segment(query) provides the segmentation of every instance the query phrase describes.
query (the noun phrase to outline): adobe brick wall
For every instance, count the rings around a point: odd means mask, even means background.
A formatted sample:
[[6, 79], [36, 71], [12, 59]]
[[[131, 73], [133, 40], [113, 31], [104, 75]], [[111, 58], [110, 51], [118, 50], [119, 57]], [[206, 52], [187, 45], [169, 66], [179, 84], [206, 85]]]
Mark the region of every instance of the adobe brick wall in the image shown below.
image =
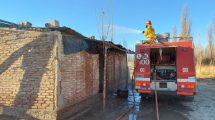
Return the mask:
[[55, 42], [58, 38], [59, 32], [46, 32], [30, 31], [26, 31], [14, 29], [4, 28], [0, 28], [0, 114], [7, 114], [12, 115], [19, 116], [30, 119], [35, 119], [33, 118], [51, 120], [56, 118], [56, 114], [55, 110], [56, 108], [55, 89], [55, 82], [56, 78], [55, 74], [56, 70], [56, 55]]
[[[101, 51], [96, 47], [92, 48], [93, 52], [83, 50], [71, 54], [65, 55], [63, 49], [63, 33], [56, 31], [45, 31], [41, 32], [37, 30], [36, 31], [12, 29], [10, 28], [0, 28], [0, 114], [5, 114], [27, 118], [31, 120], [35, 119], [48, 120], [55, 120], [59, 111], [60, 111], [71, 106], [80, 106], [77, 108], [71, 108], [73, 113], [78, 111], [82, 107], [86, 106], [92, 102], [95, 101], [93, 97], [98, 95], [99, 89], [99, 85], [103, 79], [103, 56]], [[127, 86], [127, 64], [126, 53], [113, 51], [108, 52], [107, 85], [108, 90], [113, 91], [120, 89], [125, 89]], [[94, 47], [94, 41], [89, 43]]]
[[66, 55], [64, 53], [62, 40], [58, 45], [60, 49], [59, 50], [59, 73], [60, 77], [59, 84], [58, 88], [59, 98], [58, 104], [59, 108], [64, 108], [68, 106], [74, 105], [95, 95], [98, 94], [99, 86], [99, 54], [92, 54], [84, 50], [82, 51], [78, 51], [75, 53], [73, 53]]
[[126, 53], [119, 51], [109, 51], [107, 55], [107, 88], [109, 92], [113, 92], [117, 90], [118, 89], [125, 90], [127, 89], [128, 81], [128, 73], [127, 62], [127, 58]]

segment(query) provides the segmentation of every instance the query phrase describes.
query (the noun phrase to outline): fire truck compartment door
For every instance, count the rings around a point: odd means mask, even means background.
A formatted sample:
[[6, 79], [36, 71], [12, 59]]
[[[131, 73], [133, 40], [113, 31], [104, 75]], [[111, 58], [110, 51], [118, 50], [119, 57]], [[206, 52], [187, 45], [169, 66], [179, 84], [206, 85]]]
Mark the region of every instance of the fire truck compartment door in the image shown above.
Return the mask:
[[195, 76], [195, 72], [194, 59], [194, 53], [192, 48], [190, 47], [177, 47], [176, 59], [177, 73], [177, 77], [180, 78], [186, 78]]
[[144, 78], [150, 78], [150, 48], [142, 48], [141, 46], [137, 46], [136, 51], [136, 56], [135, 54], [136, 58], [136, 67], [135, 72], [136, 76], [137, 74], [141, 74], [143, 77]]

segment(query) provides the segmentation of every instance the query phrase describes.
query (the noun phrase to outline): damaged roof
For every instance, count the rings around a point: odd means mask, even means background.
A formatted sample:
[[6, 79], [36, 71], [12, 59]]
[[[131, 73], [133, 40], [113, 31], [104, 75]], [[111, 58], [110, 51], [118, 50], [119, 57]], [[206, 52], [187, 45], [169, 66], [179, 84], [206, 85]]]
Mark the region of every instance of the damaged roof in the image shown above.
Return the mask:
[[70, 28], [65, 27], [62, 27], [58, 28], [52, 28], [52, 30], [56, 30], [62, 32], [63, 34], [64, 50], [65, 54], [73, 53], [73, 52], [82, 50], [86, 50], [103, 52], [103, 49], [104, 43], [106, 47], [110, 49], [113, 49], [124, 52], [127, 52], [127, 49], [120, 45], [117, 45], [110, 41], [105, 41], [94, 39], [89, 38], [84, 36], [81, 34]]
[[[34, 31], [46, 32], [49, 31], [61, 31], [59, 32], [63, 33], [64, 37], [66, 40], [68, 45], [70, 43], [74, 44], [78, 44], [78, 41], [74, 42], [75, 39], [81, 41], [79, 40], [83, 40], [87, 41], [88, 44], [97, 44], [97, 47], [101, 49], [104, 45], [109, 48], [114, 49], [125, 52], [130, 51], [126, 49], [126, 48], [119, 44], [114, 44], [113, 42], [109, 41], [105, 41], [94, 39], [93, 39], [86, 37], [80, 33], [68, 27], [53, 27], [49, 28], [45, 27], [26, 27], [10, 22], [3, 20], [0, 19], [0, 27], [15, 28], [19, 30]], [[69, 38], [68, 37], [66, 38], [66, 37], [68, 34]], [[74, 41], [72, 41], [69, 40], [73, 40]], [[67, 45], [65, 44], [64, 44], [65, 46]], [[67, 46], [70, 47], [72, 46]], [[74, 45], [73, 46], [74, 48]]]
[[93, 39], [89, 38], [84, 36], [78, 32], [70, 28], [66, 27], [61, 27], [57, 28], [52, 28], [52, 30], [57, 30], [61, 32], [65, 33], [69, 35], [71, 35], [76, 38], [88, 40], [90, 43], [90, 41], [92, 42], [96, 42], [101, 46], [103, 46], [104, 43], [106, 43], [104, 44], [110, 48], [112, 48], [117, 49], [121, 51], [125, 51], [126, 53], [127, 49], [126, 48], [119, 44], [114, 44], [113, 42], [109, 41], [105, 41], [105, 42], [101, 40]]

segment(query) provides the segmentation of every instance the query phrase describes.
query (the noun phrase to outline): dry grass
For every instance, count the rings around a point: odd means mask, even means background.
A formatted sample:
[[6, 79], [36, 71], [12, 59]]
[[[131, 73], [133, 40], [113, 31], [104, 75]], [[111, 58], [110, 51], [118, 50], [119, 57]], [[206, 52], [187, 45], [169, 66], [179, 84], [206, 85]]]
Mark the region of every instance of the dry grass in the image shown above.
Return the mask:
[[132, 75], [134, 70], [134, 61], [130, 60], [132, 61], [128, 61], [129, 72], [130, 74], [130, 79], [132, 79]]
[[215, 66], [203, 65], [201, 67], [198, 65], [196, 65], [196, 74], [197, 78], [203, 78], [201, 79], [208, 78], [215, 78]]
[[128, 61], [128, 66], [133, 67], [134, 67], [134, 61]]

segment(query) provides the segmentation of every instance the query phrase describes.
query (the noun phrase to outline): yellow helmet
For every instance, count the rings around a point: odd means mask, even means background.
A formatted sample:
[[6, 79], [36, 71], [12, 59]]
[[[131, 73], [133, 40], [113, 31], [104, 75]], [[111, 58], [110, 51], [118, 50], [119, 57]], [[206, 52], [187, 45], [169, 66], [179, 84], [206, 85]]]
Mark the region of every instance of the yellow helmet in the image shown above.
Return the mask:
[[151, 20], [147, 20], [149, 21], [146, 21], [146, 25], [151, 25], [151, 23], [152, 25]]

